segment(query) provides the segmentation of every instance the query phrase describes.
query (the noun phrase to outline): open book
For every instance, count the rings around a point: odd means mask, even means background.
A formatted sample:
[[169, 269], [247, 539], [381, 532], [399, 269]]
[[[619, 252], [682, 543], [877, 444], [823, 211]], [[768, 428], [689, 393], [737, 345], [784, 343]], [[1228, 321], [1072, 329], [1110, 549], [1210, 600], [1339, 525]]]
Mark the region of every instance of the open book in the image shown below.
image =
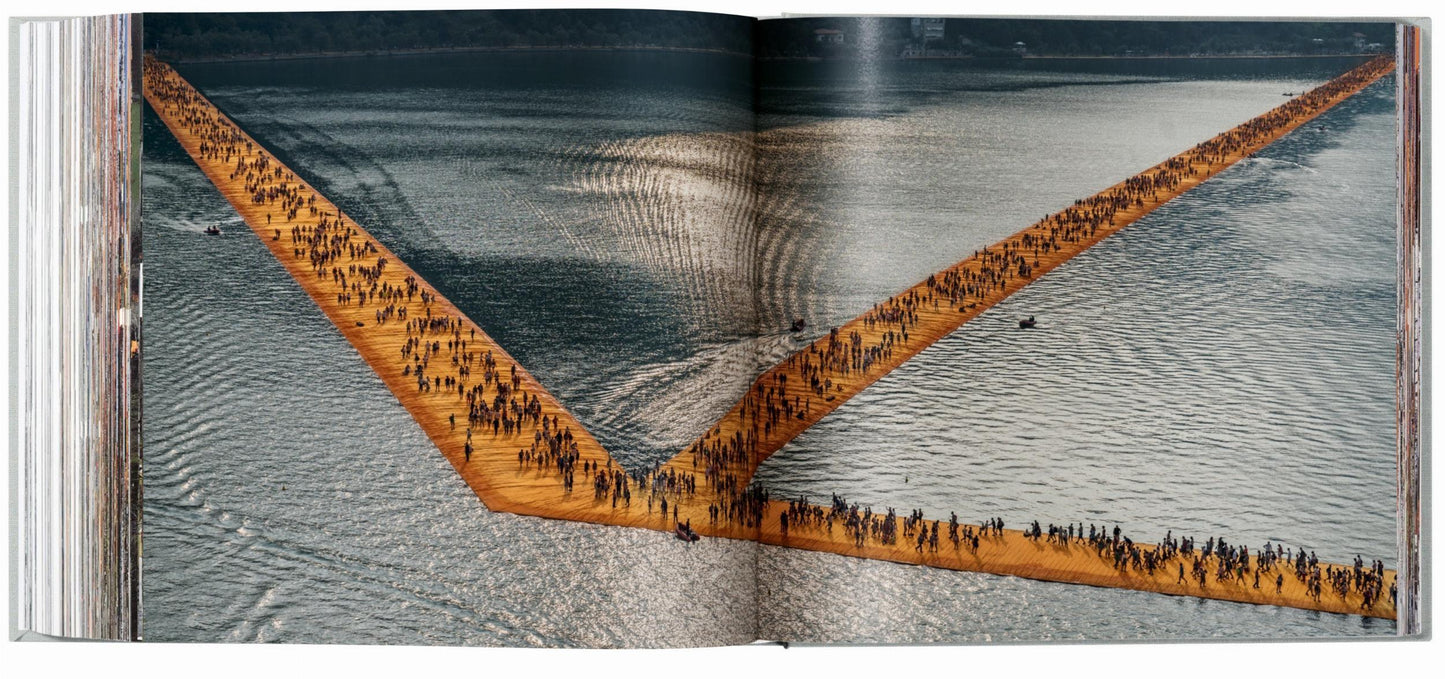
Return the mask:
[[[138, 387], [129, 437], [105, 439], [108, 469], [134, 475], [90, 493], [33, 494], [22, 506], [21, 629], [56, 635], [157, 640], [588, 646], [695, 646], [770, 640], [835, 643], [1334, 637], [1419, 634], [1418, 28], [1386, 22], [1188, 22], [900, 18], [772, 19], [645, 11], [147, 15], [110, 31], [129, 66], [105, 123], [143, 138], [138, 170], [139, 220], [115, 212], [137, 254], [108, 295], [122, 300], [119, 341], [98, 359], [137, 362], [93, 394]], [[84, 466], [97, 449], [37, 426], [66, 384], [24, 374], [23, 483], [47, 484], [46, 464]], [[130, 512], [96, 531], [98, 574], [61, 567], [74, 535], [51, 522], [85, 501]], [[35, 21], [22, 71], [46, 79], [41, 46], [67, 39], [55, 22]], [[46, 250], [44, 201], [25, 201], [20, 253]], [[20, 274], [40, 296], [54, 272], [36, 264]], [[52, 110], [32, 91], [22, 134]]]

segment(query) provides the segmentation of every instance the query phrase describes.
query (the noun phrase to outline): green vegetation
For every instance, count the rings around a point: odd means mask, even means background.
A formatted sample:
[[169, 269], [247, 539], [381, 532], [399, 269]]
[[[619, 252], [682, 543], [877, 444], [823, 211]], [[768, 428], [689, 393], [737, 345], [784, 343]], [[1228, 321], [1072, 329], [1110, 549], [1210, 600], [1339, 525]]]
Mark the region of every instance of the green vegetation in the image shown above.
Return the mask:
[[751, 54], [752, 18], [714, 14], [634, 10], [510, 10], [506, 11], [455, 11], [145, 14], [144, 19], [144, 46], [163, 58], [177, 60], [337, 52], [374, 52], [396, 50], [531, 47], [660, 47], [717, 50]]
[[939, 56], [1013, 57], [1024, 54], [1047, 56], [1120, 56], [1294, 54], [1340, 54], [1393, 49], [1394, 26], [1384, 22], [1158, 21], [1013, 19], [945, 19], [939, 32], [923, 33], [908, 18], [817, 18], [758, 21], [745, 17], [688, 12], [637, 10], [506, 10], [498, 11], [421, 11], [383, 12], [146, 14], [144, 21], [144, 46], [171, 60], [439, 49], [630, 47], [705, 49], [751, 54], [755, 39], [760, 57], [896, 57], [908, 50]]

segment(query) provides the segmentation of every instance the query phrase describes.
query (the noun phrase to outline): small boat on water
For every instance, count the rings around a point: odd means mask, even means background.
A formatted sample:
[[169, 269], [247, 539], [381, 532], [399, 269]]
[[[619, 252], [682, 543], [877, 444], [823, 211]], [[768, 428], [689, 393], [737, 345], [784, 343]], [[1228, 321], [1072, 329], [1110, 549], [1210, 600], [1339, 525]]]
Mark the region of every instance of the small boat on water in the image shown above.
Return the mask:
[[678, 539], [689, 543], [698, 541], [700, 538], [699, 534], [692, 530], [688, 524], [678, 523], [675, 530], [675, 535]]
[[807, 325], [803, 318], [799, 318], [794, 320], [790, 328], [790, 332], [795, 333], [803, 331]]
[[1034, 316], [1030, 316], [1028, 319], [1019, 319], [1019, 329], [1028, 329], [1036, 327], [1036, 321]]
[[214, 225], [212, 225], [207, 227], [204, 231], [205, 234], [210, 235], [221, 235], [222, 233], [221, 229]]

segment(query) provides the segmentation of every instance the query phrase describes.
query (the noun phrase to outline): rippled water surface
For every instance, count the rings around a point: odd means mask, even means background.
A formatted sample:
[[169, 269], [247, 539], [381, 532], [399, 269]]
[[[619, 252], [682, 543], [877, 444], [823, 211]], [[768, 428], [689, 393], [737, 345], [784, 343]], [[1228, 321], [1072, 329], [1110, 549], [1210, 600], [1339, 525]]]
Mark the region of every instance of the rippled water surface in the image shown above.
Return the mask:
[[[840, 72], [827, 65], [785, 64], [762, 71], [763, 115], [754, 129], [749, 61], [720, 55], [562, 54], [390, 58], [184, 66], [180, 69], [227, 113], [385, 242], [518, 357], [625, 465], [655, 464], [687, 444], [734, 401], [761, 365], [799, 346], [784, 329], [797, 316], [820, 332], [1001, 236], [1272, 106], [1351, 65], [1309, 61], [1166, 69], [1078, 63], [1026, 70], [915, 63]], [[146, 379], [146, 634], [148, 639], [583, 645], [739, 643], [755, 635], [821, 640], [904, 641], [1309, 636], [1393, 631], [1380, 621], [936, 571], [708, 539], [687, 550], [663, 534], [489, 514], [401, 408], [148, 113], [145, 134]], [[1140, 536], [1171, 529], [1308, 545], [1334, 557], [1393, 554], [1391, 90], [1379, 87], [1052, 274], [878, 383], [764, 465], [766, 481], [784, 493], [843, 494], [873, 503], [1025, 519], [1121, 521]], [[1039, 333], [1008, 332], [1014, 315], [1041, 316]], [[756, 174], [768, 189], [755, 197], [746, 179]], [[228, 231], [221, 239], [200, 235], [213, 222]]]
[[[998, 516], [1020, 528], [1030, 522], [1121, 524], [1133, 536], [1154, 542], [1166, 535], [1218, 535], [1257, 546], [1267, 541], [1310, 549], [1326, 560], [1395, 559], [1393, 88], [1384, 81], [1071, 261], [920, 354], [801, 435], [761, 467], [757, 478], [779, 494], [827, 499], [833, 492], [874, 507], [920, 508], [935, 518], [955, 511], [967, 522]], [[931, 573], [858, 567], [866, 607], [891, 610], [855, 627], [857, 610], [837, 609], [838, 625], [859, 639], [880, 635], [895, 639], [1002, 638], [1169, 638], [1205, 635], [1280, 636], [1393, 632], [1394, 625], [1233, 605], [1170, 602], [1114, 591], [1071, 592], [1105, 609], [1143, 616], [1083, 620], [1024, 603], [1036, 584], [961, 576], [966, 592], [1004, 591], [975, 598], [963, 623], [944, 616], [926, 631], [910, 632], [920, 583], [927, 599], [940, 583]], [[818, 640], [816, 611], [772, 595], [763, 597], [768, 629]], [[989, 617], [1024, 613], [1041, 631], [996, 632]], [[1165, 624], [1134, 606], [1196, 612], [1198, 625]], [[761, 562], [781, 575], [801, 557], [769, 548]], [[1038, 329], [1022, 331], [1015, 321], [1028, 315], [1041, 319]], [[852, 286], [868, 290], [874, 280], [859, 278]], [[804, 584], [785, 576], [784, 592]]]

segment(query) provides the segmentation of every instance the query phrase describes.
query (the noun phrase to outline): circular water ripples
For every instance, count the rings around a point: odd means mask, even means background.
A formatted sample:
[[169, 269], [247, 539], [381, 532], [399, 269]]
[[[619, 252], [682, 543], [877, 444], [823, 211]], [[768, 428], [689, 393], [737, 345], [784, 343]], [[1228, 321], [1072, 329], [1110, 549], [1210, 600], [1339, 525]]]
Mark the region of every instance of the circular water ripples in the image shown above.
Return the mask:
[[[888, 120], [807, 122], [762, 138], [730, 132], [738, 109], [702, 97], [522, 90], [463, 93], [336, 93], [283, 88], [256, 100], [241, 124], [298, 142], [297, 166], [312, 167], [344, 206], [415, 265], [460, 271], [484, 281], [425, 274], [512, 350], [629, 465], [674, 454], [734, 401], [760, 367], [746, 368], [749, 353], [770, 365], [797, 346], [783, 327], [799, 316], [817, 333], [878, 301], [877, 280], [910, 282], [1016, 226], [979, 218], [1003, 191], [974, 190], [925, 163], [874, 164], [896, 182], [918, 182], [917, 199], [869, 204], [855, 184], [830, 193], [807, 188], [821, 175], [804, 165], [749, 167], [748, 144], [794, 144], [791, 151], [819, 166], [833, 153], [818, 138], [853, 144], [860, 133], [934, 152], [954, 165], [981, 167], [1012, 186], [1019, 170], [955, 156], [967, 143], [946, 133], [957, 114], [890, 108]], [[295, 315], [263, 315], [292, 297], [276, 292], [246, 299], [216, 283], [205, 258], [194, 270], [171, 269], [193, 244], [168, 239], [146, 242], [153, 300], [218, 323], [183, 326], [183, 334], [211, 337], [189, 344], [154, 332], [179, 316], [148, 318], [147, 423], [168, 458], [147, 458], [147, 478], [165, 490], [148, 510], [147, 615], [157, 623], [152, 638], [205, 640], [224, 630], [238, 638], [368, 642], [669, 645], [702, 639], [752, 639], [750, 624], [708, 612], [750, 609], [752, 546], [711, 539], [686, 552], [665, 535], [488, 514], [362, 366], [324, 339], [333, 336], [301, 296]], [[1150, 328], [1120, 327], [1082, 315], [1078, 322], [1109, 341], [1088, 349], [1121, 366], [1111, 373], [1081, 374], [1034, 356], [1032, 343], [1053, 333], [983, 332], [963, 347], [1003, 339], [989, 350], [1015, 360], [986, 391], [975, 372], [943, 372], [941, 423], [994, 418], [993, 429], [930, 447], [911, 445], [919, 426], [904, 416], [926, 391], [890, 393], [885, 441], [903, 450], [864, 473], [848, 476], [876, 448], [863, 441], [841, 470], [796, 470], [814, 496], [852, 487], [947, 510], [960, 508], [956, 494], [903, 494], [924, 484], [912, 467], [949, 475], [945, 487], [975, 487], [995, 472], [1045, 501], [1063, 486], [1106, 486], [1118, 468], [1146, 492], [1150, 456], [1120, 453], [1140, 437], [1214, 448], [1240, 436], [1226, 418], [1184, 437], [1170, 426], [1177, 417], [1119, 427], [1111, 402], [1127, 401], [1135, 385], [1159, 374], [1163, 385], [1187, 385], [1210, 371], [1181, 365], [1181, 346], [1129, 341]], [[870, 599], [880, 611], [919, 578], [933, 579], [937, 601], [910, 614], [890, 612], [880, 639], [942, 638], [963, 604], [983, 605], [997, 579], [841, 559], [828, 571], [828, 555], [788, 554], [799, 561], [772, 617], [780, 630], [810, 615], [821, 625], [842, 598], [822, 581], [869, 586], [867, 571], [892, 581]], [[957, 393], [982, 400], [1010, 398], [1014, 369], [1064, 371], [1067, 383], [1095, 379], [1111, 403], [1062, 402], [1088, 416], [1082, 424], [1027, 431], [1006, 413], [980, 414]], [[1099, 98], [1136, 97], [1130, 107], [1229, 100], [1188, 120], [1212, 133], [1233, 110], [1257, 110], [1266, 84], [1172, 84], [1159, 97], [1111, 84]], [[1070, 623], [1093, 603], [1024, 591], [1019, 595], [1041, 603], [1016, 617], [1018, 636], [1123, 638]], [[616, 306], [568, 315], [491, 313], [531, 306], [540, 289], [511, 279], [536, 271]], [[1085, 171], [1032, 178], [1019, 219], [1087, 194], [1077, 175], [1096, 183], [1118, 171], [1108, 155]], [[640, 319], [651, 338], [605, 326], [580, 344], [568, 327], [594, 327], [592, 316], [644, 304], [672, 309], [681, 322]], [[985, 136], [1015, 134], [1002, 96], [968, 118]], [[1177, 327], [1208, 326], [1212, 313], [1192, 305], [1205, 291], [1181, 284]], [[1276, 383], [1239, 376], [1221, 407], [1246, 408]], [[1052, 322], [1097, 305], [1047, 297], [1026, 305]], [[1332, 465], [1285, 453], [1270, 474], [1292, 478]], [[1155, 397], [1185, 418], [1215, 414], [1159, 385]], [[1164, 155], [1197, 140], [1192, 126], [1151, 133]], [[266, 341], [286, 333], [303, 345], [275, 373]], [[242, 321], [232, 325], [196, 292], [215, 285]], [[1060, 403], [1062, 392], [1041, 387], [1023, 393], [1029, 413]], [[868, 283], [851, 283], [837, 257], [848, 248], [867, 267]], [[191, 357], [220, 349], [241, 368], [208, 357], [201, 373], [180, 378]], [[1101, 279], [1116, 299], [1132, 291], [1128, 266]], [[750, 171], [775, 183], [766, 198], [750, 197], [741, 177]], [[1145, 610], [1137, 627], [1148, 631], [1152, 616], [1184, 637], [1188, 621]], [[1106, 131], [1143, 129], [1116, 121], [1093, 139], [1103, 148], [1122, 143]], [[1224, 477], [1241, 472], [1233, 461], [1194, 456]], [[1078, 453], [1050, 445], [1062, 432], [1093, 447]], [[1072, 456], [1129, 465], [1070, 470]], [[178, 214], [215, 197], [203, 193], [165, 208]], [[211, 387], [250, 376], [249, 395]], [[252, 93], [237, 89], [222, 107], [238, 110]], [[281, 274], [252, 277], [256, 286], [290, 284]], [[738, 300], [738, 286], [762, 289], [761, 299]], [[177, 380], [156, 397], [149, 386], [157, 377]], [[344, 406], [309, 414], [319, 396]], [[1112, 499], [1102, 494], [1068, 501], [1091, 507]], [[1179, 252], [1182, 270], [1208, 258]], [[1061, 331], [1055, 354], [1077, 350]], [[980, 492], [979, 507], [1003, 506], [997, 497]], [[1088, 96], [1059, 87], [1041, 98]], [[752, 200], [747, 209], [715, 210], [736, 200]], [[1147, 492], [1122, 501], [1139, 504], [1158, 500]], [[809, 136], [811, 125], [845, 134]], [[1309, 274], [1310, 262], [1279, 264]], [[1100, 517], [1130, 513], [1106, 504]], [[939, 472], [938, 459], [966, 459]], [[982, 623], [967, 638], [990, 634]]]
[[755, 208], [750, 180], [754, 160], [749, 135], [706, 134], [702, 135], [669, 135], [606, 143], [577, 161], [583, 164], [575, 173], [577, 191], [593, 198], [604, 211], [601, 222], [608, 231], [609, 254], [656, 273], [661, 279], [690, 291], [683, 297], [697, 306], [680, 311], [706, 317], [721, 326], [749, 330], [753, 325], [752, 289], [755, 278], [752, 239], [752, 213]]
[[[144, 632], [148, 640], [553, 645], [681, 645], [705, 639], [738, 644], [754, 638], [753, 616], [716, 616], [717, 611], [751, 611], [753, 545], [718, 540], [686, 550], [665, 534], [495, 514], [486, 510], [351, 348], [246, 229], [211, 238], [190, 229], [230, 210], [197, 171], [156, 144], [147, 144], [146, 172], [168, 179], [149, 183], [147, 196], [146, 470]], [[160, 216], [193, 213], [177, 223]]]
[[[226, 88], [217, 98], [226, 106], [245, 98], [237, 119], [308, 159], [304, 165], [326, 180], [317, 185], [342, 197], [355, 218], [380, 222], [373, 230], [518, 356], [622, 461], [641, 466], [670, 457], [731, 405], [757, 371], [749, 349], [755, 329], [749, 234], [751, 150], [747, 133], [644, 134], [620, 133], [635, 128], [731, 128], [743, 112], [725, 101], [658, 92], [619, 98], [609, 93], [539, 89], [523, 92], [425, 91], [426, 106], [416, 110], [416, 92], [401, 96], [342, 93], [319, 107], [313, 93], [266, 90], [267, 101], [249, 101], [258, 94], [250, 88]], [[637, 318], [656, 316], [625, 330], [600, 323], [584, 344], [570, 341], [575, 328], [550, 326], [601, 313]], [[548, 312], [561, 294], [595, 294], [605, 285], [609, 297], [601, 307], [577, 303], [575, 312]], [[599, 129], [616, 129], [625, 140], [596, 145]], [[386, 117], [391, 108], [410, 112], [400, 123]]]
[[[616, 141], [568, 152], [574, 190], [598, 209], [590, 242], [602, 245], [581, 250], [593, 257], [615, 259], [651, 272], [660, 283], [679, 289], [679, 314], [694, 333], [690, 353], [643, 364], [622, 365], [586, 381], [587, 390], [574, 401], [585, 422], [623, 464], [646, 466], [667, 459], [689, 444], [739, 399], [758, 372], [799, 346], [785, 331], [792, 318], [816, 316], [805, 309], [811, 280], [824, 262], [801, 251], [796, 223], [808, 218], [797, 195], [770, 191], [760, 200], [752, 181], [758, 171], [751, 134], [663, 135]], [[592, 403], [607, 404], [603, 411], [587, 417]], [[760, 310], [760, 300], [775, 302]]]

